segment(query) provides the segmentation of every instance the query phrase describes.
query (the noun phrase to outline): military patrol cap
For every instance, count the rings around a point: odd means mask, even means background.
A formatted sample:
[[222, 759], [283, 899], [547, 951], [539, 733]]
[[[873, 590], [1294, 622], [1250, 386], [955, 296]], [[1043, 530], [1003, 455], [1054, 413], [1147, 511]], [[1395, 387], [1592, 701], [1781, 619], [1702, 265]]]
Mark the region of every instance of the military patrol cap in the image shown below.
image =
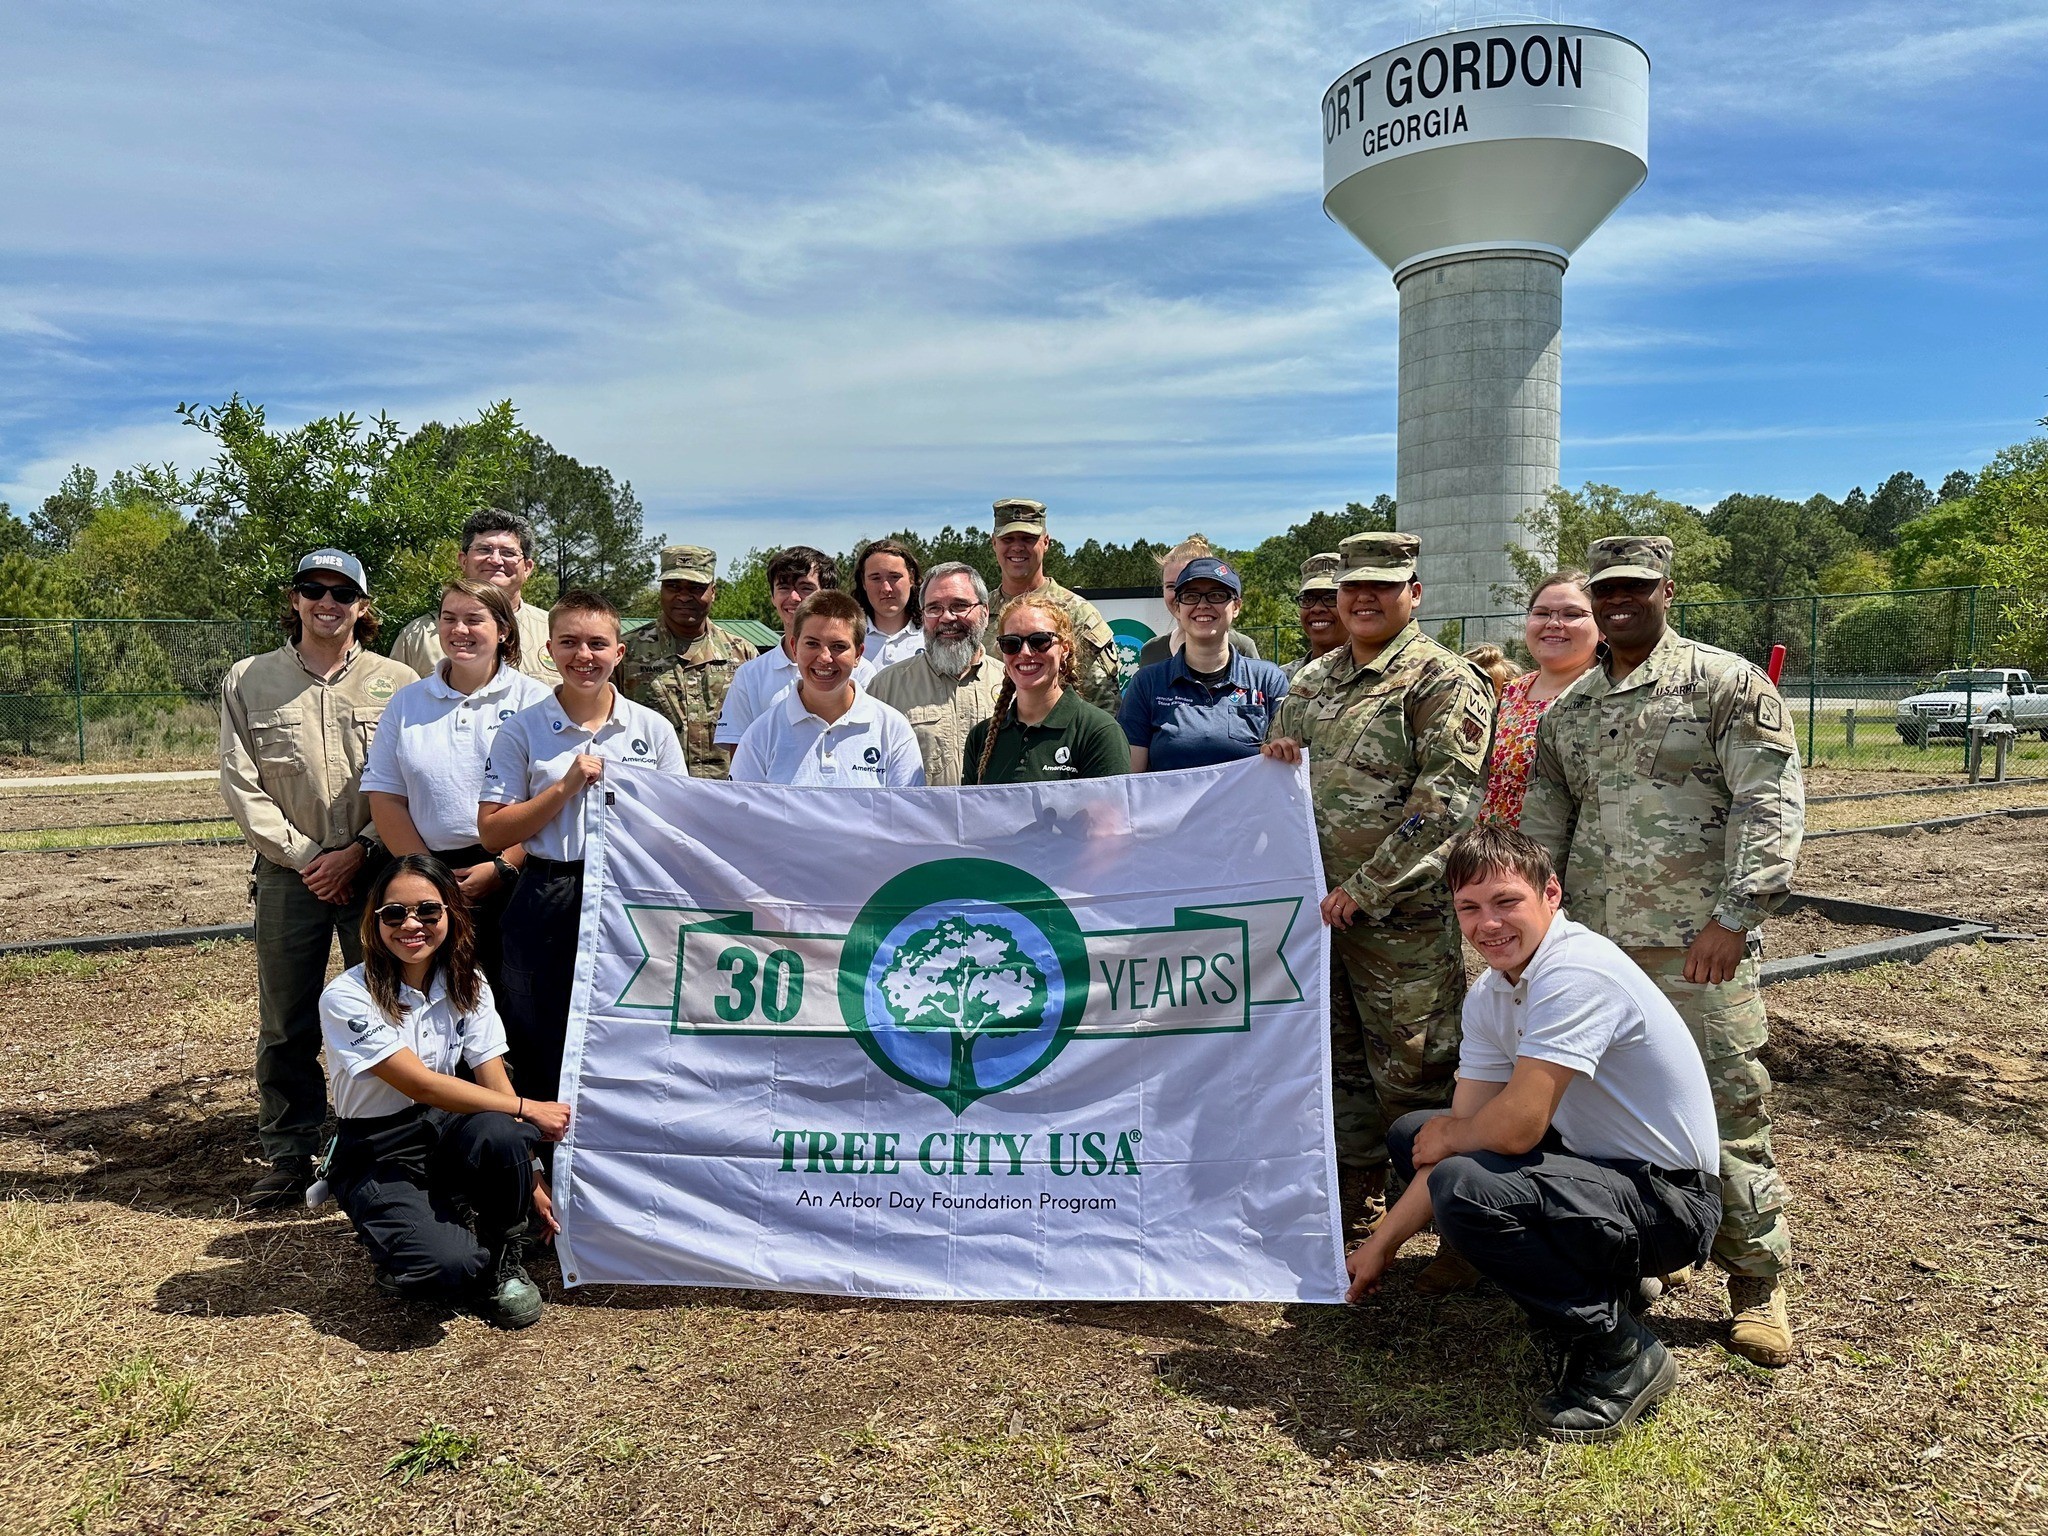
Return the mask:
[[1034, 500], [1018, 498], [997, 500], [993, 505], [994, 517], [993, 537], [999, 538], [1006, 534], [1019, 532], [1043, 535], [1047, 530], [1045, 505]]
[[1299, 593], [1334, 591], [1338, 588], [1338, 577], [1344, 563], [1342, 556], [1336, 552], [1320, 552], [1301, 563]]
[[1339, 551], [1342, 569], [1337, 577], [1338, 583], [1411, 581], [1415, 578], [1420, 541], [1415, 535], [1396, 532], [1364, 532], [1349, 536], [1340, 542]]
[[1623, 535], [1595, 539], [1588, 547], [1587, 564], [1592, 585], [1607, 579], [1627, 579], [1666, 580], [1671, 577], [1673, 554], [1672, 540], [1661, 536]]
[[664, 583], [674, 579], [708, 586], [716, 581], [716, 564], [715, 553], [707, 547], [684, 545], [672, 545], [662, 548], [659, 561], [659, 581]]
[[344, 577], [367, 596], [369, 592], [365, 571], [361, 561], [351, 554], [335, 548], [327, 547], [314, 550], [303, 557], [297, 565], [295, 575], [302, 575], [309, 571], [327, 571]]

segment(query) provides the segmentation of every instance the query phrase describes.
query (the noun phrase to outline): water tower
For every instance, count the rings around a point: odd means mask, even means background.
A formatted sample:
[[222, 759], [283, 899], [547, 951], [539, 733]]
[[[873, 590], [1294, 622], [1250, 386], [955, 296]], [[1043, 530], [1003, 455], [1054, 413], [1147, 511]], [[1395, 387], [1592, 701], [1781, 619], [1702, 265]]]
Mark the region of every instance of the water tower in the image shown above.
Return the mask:
[[1325, 211], [1389, 267], [1400, 296], [1397, 477], [1398, 525], [1422, 538], [1423, 615], [1433, 618], [1498, 611], [1494, 588], [1516, 582], [1504, 548], [1528, 541], [1516, 519], [1559, 480], [1561, 282], [1571, 254], [1647, 177], [1649, 60], [1640, 46], [1606, 31], [1547, 24], [1476, 27], [1431, 37], [1374, 56], [1339, 76], [1323, 96]]

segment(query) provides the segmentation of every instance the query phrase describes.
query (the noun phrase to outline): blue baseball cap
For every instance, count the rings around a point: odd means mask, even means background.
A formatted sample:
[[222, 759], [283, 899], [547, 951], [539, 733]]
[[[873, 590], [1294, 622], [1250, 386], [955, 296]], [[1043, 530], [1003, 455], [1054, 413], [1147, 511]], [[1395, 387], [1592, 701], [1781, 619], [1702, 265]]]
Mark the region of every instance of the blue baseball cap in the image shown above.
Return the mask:
[[297, 566], [295, 575], [302, 575], [310, 571], [326, 571], [345, 577], [367, 596], [369, 592], [364, 566], [356, 557], [344, 551], [333, 548], [320, 548], [304, 556]]
[[1175, 595], [1191, 582], [1199, 580], [1209, 580], [1224, 586], [1235, 596], [1242, 598], [1242, 584], [1236, 570], [1225, 561], [1212, 557], [1197, 557], [1186, 564], [1175, 581]]

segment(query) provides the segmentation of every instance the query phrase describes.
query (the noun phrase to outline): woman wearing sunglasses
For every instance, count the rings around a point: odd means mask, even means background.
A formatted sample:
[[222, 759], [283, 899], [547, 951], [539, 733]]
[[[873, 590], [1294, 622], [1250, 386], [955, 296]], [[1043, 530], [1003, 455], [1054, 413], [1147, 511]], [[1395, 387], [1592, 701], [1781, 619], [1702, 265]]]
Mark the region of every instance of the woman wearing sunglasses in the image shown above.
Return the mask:
[[1278, 664], [1245, 656], [1231, 647], [1231, 627], [1242, 606], [1242, 584], [1236, 570], [1224, 560], [1200, 555], [1182, 566], [1172, 593], [1182, 647], [1166, 659], [1140, 669], [1125, 691], [1118, 720], [1130, 744], [1131, 767], [1134, 773], [1216, 765], [1258, 755], [1275, 710], [1288, 691], [1288, 679]]
[[1012, 599], [997, 618], [997, 633], [1005, 674], [991, 719], [974, 725], [966, 740], [962, 783], [968, 785], [1058, 781], [1125, 774], [1131, 770], [1129, 744], [1113, 716], [1082, 698], [1077, 690], [1076, 637], [1067, 614], [1032, 593]]
[[339, 975], [321, 994], [319, 1013], [339, 1124], [326, 1175], [336, 1196], [377, 1267], [379, 1288], [402, 1297], [470, 1306], [501, 1327], [522, 1328], [539, 1319], [542, 1298], [523, 1266], [523, 1241], [536, 1217], [544, 1237], [557, 1231], [547, 1192], [532, 1162], [535, 1142], [559, 1140], [569, 1126], [569, 1105], [523, 1098], [514, 1091], [505, 1066], [506, 1036], [488, 985], [477, 968], [469, 909], [454, 874], [433, 857], [414, 853], [390, 862], [371, 887], [362, 931], [363, 962]]
[[381, 838], [393, 855], [429, 853], [453, 871], [474, 916], [477, 962], [496, 992], [502, 992], [500, 921], [526, 853], [518, 843], [494, 856], [478, 843], [476, 814], [487, 756], [503, 720], [550, 695], [549, 685], [522, 671], [521, 637], [511, 598], [499, 587], [463, 577], [443, 585], [435, 626], [443, 658], [425, 677], [400, 689], [386, 709], [361, 779]]
[[1478, 819], [1518, 828], [1534, 759], [1537, 729], [1551, 704], [1593, 666], [1599, 635], [1590, 605], [1588, 578], [1582, 570], [1564, 569], [1543, 578], [1534, 589], [1525, 620], [1525, 643], [1538, 668], [1513, 679], [1501, 691], [1484, 795]]

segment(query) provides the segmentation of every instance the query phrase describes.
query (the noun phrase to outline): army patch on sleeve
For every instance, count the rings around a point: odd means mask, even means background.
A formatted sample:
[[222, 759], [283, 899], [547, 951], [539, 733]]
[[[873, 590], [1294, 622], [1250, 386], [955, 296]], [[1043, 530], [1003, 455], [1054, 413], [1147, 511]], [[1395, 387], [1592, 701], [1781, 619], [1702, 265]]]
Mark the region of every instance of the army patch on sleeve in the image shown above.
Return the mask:
[[1775, 693], [1765, 692], [1759, 694], [1756, 705], [1755, 718], [1759, 730], [1775, 732], [1784, 727], [1784, 712], [1781, 700]]

